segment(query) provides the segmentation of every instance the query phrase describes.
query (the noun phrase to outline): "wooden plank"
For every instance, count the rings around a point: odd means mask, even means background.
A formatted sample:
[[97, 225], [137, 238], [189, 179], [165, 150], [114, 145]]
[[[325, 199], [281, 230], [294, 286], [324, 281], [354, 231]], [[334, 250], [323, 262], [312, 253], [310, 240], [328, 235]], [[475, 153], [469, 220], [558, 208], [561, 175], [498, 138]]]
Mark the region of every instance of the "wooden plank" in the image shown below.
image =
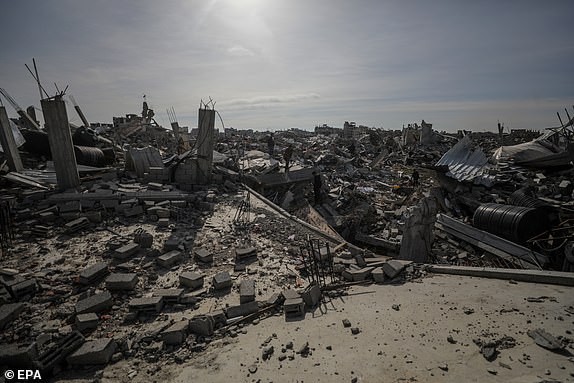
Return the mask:
[[518, 281], [536, 283], [553, 284], [567, 286], [574, 286], [574, 273], [566, 272], [543, 270], [524, 270], [497, 268], [458, 266], [429, 265], [427, 270], [434, 273], [460, 275], [487, 278], [501, 279]]
[[4, 106], [0, 106], [0, 143], [2, 146], [5, 159], [6, 158], [10, 171], [19, 172], [24, 169], [16, 143], [10, 122]]

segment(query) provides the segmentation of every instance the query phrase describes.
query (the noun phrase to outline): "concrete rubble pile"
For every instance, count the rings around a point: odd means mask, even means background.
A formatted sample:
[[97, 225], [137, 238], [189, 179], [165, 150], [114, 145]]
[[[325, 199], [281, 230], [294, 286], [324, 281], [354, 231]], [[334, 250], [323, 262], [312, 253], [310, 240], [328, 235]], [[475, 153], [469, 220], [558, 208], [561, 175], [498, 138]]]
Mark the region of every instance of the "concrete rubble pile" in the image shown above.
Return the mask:
[[[182, 363], [205, 350], [214, 339], [239, 336], [270, 315], [283, 315], [286, 321], [300, 320], [328, 300], [344, 295], [352, 284], [403, 284], [452, 267], [495, 267], [511, 269], [574, 271], [572, 215], [574, 211], [572, 162], [551, 163], [536, 157], [514, 163], [512, 156], [487, 156], [492, 151], [506, 146], [506, 153], [519, 153], [511, 147], [531, 142], [532, 136], [516, 133], [503, 137], [487, 133], [470, 135], [439, 133], [428, 123], [410, 124], [402, 130], [386, 131], [346, 122], [343, 129], [317, 127], [315, 133], [296, 130], [271, 133], [227, 129], [219, 136], [214, 129], [215, 111], [212, 105], [202, 104], [195, 139], [173, 122], [171, 132], [159, 127], [146, 103], [141, 116], [128, 115], [109, 126], [71, 128], [63, 114], [50, 114], [50, 108], [62, 108], [62, 99], [42, 99], [47, 127], [43, 130], [20, 125], [29, 146], [15, 144], [12, 125], [2, 120], [3, 151], [0, 206], [2, 257], [0, 272], [0, 365], [38, 369], [48, 375], [63, 374], [79, 366], [100, 366], [128, 359], [144, 361], [147, 374], [153, 375], [166, 363]], [[272, 346], [263, 348], [262, 359], [267, 360], [274, 352]], [[310, 351], [308, 345], [295, 354], [305, 357]], [[488, 355], [489, 343], [476, 343]], [[563, 154], [557, 142], [552, 154]], [[559, 283], [570, 284], [572, 279], [566, 276]]]

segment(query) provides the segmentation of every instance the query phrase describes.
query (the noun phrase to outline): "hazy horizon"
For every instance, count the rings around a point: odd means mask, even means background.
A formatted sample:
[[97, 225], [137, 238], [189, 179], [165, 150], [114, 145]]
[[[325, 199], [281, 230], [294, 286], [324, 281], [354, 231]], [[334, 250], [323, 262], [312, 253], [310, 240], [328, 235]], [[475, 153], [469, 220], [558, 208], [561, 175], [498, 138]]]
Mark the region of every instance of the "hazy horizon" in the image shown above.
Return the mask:
[[[3, 52], [0, 58], [0, 83], [23, 108], [40, 105], [37, 86], [25, 67], [35, 56], [43, 85], [53, 95], [55, 82], [75, 97], [90, 122], [111, 122], [113, 117], [140, 112], [144, 94], [160, 125], [169, 126], [166, 109], [174, 106], [180, 125], [196, 126], [199, 101], [213, 99], [227, 127], [259, 130], [312, 129], [319, 124], [341, 127], [345, 121], [387, 129], [399, 129], [405, 124], [426, 120], [437, 130], [495, 131], [498, 120], [509, 129], [538, 129], [559, 125], [556, 111], [566, 120], [564, 107], [574, 116], [574, 51], [572, 15], [574, 2], [558, 0], [550, 2], [530, 1], [406, 1], [278, 0], [132, 1], [22, 0], [3, 3], [0, 39]], [[69, 107], [69, 120], [80, 123], [76, 113]], [[17, 114], [8, 106], [10, 118]]]

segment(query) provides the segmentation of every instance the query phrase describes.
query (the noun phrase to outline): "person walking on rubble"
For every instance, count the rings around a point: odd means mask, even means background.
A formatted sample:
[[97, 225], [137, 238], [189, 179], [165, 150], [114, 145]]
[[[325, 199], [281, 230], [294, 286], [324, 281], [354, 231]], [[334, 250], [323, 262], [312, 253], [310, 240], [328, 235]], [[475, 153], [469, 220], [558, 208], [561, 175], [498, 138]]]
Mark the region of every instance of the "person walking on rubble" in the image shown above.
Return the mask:
[[312, 174], [313, 174], [313, 181], [314, 195], [315, 205], [320, 205], [322, 202], [322, 182], [321, 175], [318, 171], [314, 170]]
[[268, 148], [268, 152], [270, 156], [273, 156], [274, 151], [275, 143], [273, 136], [273, 133], [271, 133], [268, 138], [267, 141]]
[[283, 155], [285, 162], [285, 173], [288, 173], [289, 171], [289, 167], [290, 161], [292, 157], [293, 153], [293, 146], [290, 144], [285, 150], [283, 154]]
[[412, 183], [415, 187], [419, 185], [419, 178], [420, 176], [418, 171], [416, 170], [418, 169], [414, 169], [412, 173]]

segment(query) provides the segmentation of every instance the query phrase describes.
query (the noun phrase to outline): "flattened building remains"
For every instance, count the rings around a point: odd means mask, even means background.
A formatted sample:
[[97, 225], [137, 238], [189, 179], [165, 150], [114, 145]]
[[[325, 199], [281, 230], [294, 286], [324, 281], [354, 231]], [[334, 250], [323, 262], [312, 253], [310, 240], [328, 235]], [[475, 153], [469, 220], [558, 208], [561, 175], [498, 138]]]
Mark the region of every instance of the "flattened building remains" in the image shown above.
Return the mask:
[[[572, 348], [574, 264], [573, 120], [545, 130], [490, 133], [440, 133], [424, 120], [393, 131], [372, 128], [345, 121], [343, 129], [322, 125], [312, 132], [293, 129], [271, 133], [221, 127], [221, 133], [215, 127], [218, 116], [214, 102], [200, 104], [197, 130], [190, 132], [179, 124], [173, 108], [169, 110], [171, 129], [161, 128], [145, 101], [140, 115], [132, 114], [113, 119], [113, 124], [90, 124], [75, 100], [71, 100], [83, 126], [70, 124], [64, 93], [41, 100], [45, 126], [40, 127], [33, 107], [24, 112], [3, 89], [4, 100], [15, 106], [19, 118], [9, 118], [6, 107], [0, 107], [0, 134], [2, 149], [0, 215], [2, 252], [0, 274], [0, 364], [6, 369], [34, 369], [55, 379], [134, 380], [171, 376], [170, 366], [189, 364], [214, 350], [216, 342], [250, 336], [249, 328], [265, 320], [313, 326], [315, 314], [340, 302], [360, 299], [352, 295], [371, 284], [379, 294], [392, 294], [393, 287], [436, 280], [442, 274], [455, 274], [465, 285], [482, 277], [508, 281], [512, 284], [561, 285], [560, 301], [548, 296], [527, 297], [519, 304], [557, 304], [544, 329], [530, 320], [514, 336], [483, 332], [465, 347], [489, 364], [479, 382], [528, 367], [528, 356], [515, 357], [517, 366], [502, 358], [512, 347], [544, 347], [534, 369], [559, 380], [573, 379]], [[302, 339], [275, 351], [273, 335], [260, 345], [259, 357], [248, 361], [232, 376], [254, 382], [269, 363], [283, 363], [319, 352]], [[346, 318], [336, 331], [358, 337], [363, 330]], [[426, 370], [429, 376], [449, 376], [449, 366], [442, 363]], [[408, 301], [383, 307], [401, 313]], [[502, 309], [529, 315], [529, 307]], [[410, 376], [402, 370], [397, 373], [425, 380], [420, 371]], [[123, 375], [115, 376], [114, 365], [123, 366]], [[471, 314], [479, 308], [464, 307], [464, 314]], [[450, 334], [444, 347], [457, 342]], [[343, 382], [362, 378], [356, 372]], [[547, 363], [550, 354], [560, 365]], [[326, 381], [340, 381], [339, 373]], [[430, 299], [446, 296], [447, 290]]]

